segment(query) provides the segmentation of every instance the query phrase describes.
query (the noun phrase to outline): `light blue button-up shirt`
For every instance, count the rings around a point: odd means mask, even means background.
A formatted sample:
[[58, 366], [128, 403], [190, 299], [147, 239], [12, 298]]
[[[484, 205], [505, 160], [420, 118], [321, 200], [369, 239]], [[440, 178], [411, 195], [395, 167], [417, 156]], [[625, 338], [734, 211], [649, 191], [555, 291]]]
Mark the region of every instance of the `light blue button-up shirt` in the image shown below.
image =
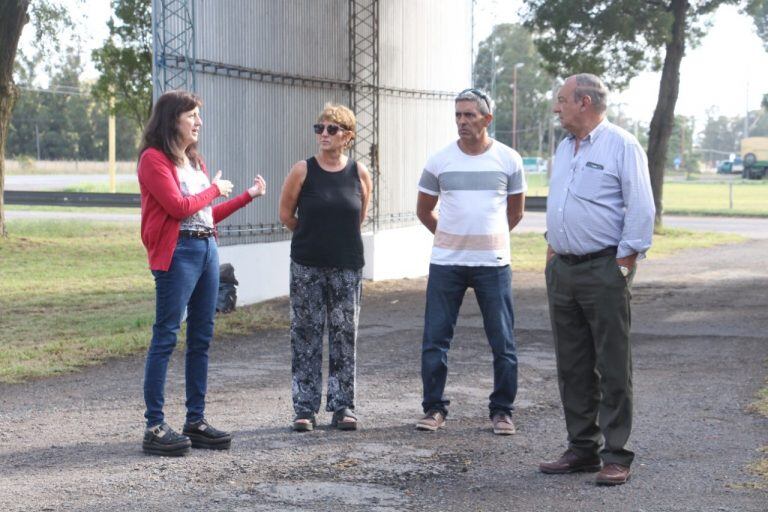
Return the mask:
[[572, 135], [564, 139], [557, 148], [549, 186], [547, 205], [547, 241], [556, 253], [582, 255], [596, 252], [611, 246], [618, 246], [617, 259], [636, 253], [642, 257], [651, 246], [655, 213], [646, 154], [634, 136], [604, 119], [592, 132], [580, 142], [578, 152], [574, 152], [576, 140]]

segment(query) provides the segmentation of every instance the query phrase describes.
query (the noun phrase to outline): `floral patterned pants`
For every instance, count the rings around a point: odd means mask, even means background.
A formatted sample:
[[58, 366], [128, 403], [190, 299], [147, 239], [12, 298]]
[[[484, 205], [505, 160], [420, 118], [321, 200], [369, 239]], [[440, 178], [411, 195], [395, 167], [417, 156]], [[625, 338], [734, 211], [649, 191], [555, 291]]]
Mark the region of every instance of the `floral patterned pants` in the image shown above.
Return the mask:
[[326, 322], [328, 327], [329, 351], [329, 369], [326, 411], [334, 411], [346, 407], [354, 410], [354, 402], [356, 367], [356, 343], [362, 287], [362, 270], [305, 266], [292, 261], [290, 268], [290, 281], [292, 369], [292, 396], [295, 413], [300, 417], [312, 416], [319, 411], [321, 402], [323, 338]]

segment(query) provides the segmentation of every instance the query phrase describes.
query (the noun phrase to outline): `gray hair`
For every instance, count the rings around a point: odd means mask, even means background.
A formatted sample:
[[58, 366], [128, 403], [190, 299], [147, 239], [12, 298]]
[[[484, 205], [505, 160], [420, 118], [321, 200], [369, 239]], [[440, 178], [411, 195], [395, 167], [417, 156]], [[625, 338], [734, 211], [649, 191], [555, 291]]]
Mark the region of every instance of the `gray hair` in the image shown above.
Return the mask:
[[574, 100], [577, 102], [586, 96], [590, 97], [592, 105], [596, 112], [601, 113], [605, 112], [607, 108], [607, 102], [608, 90], [602, 81], [596, 75], [587, 73], [573, 75], [577, 86], [574, 90]]
[[481, 90], [476, 88], [468, 88], [458, 94], [455, 98], [455, 102], [464, 101], [473, 101], [482, 115], [487, 115], [493, 112], [494, 103], [488, 94]]

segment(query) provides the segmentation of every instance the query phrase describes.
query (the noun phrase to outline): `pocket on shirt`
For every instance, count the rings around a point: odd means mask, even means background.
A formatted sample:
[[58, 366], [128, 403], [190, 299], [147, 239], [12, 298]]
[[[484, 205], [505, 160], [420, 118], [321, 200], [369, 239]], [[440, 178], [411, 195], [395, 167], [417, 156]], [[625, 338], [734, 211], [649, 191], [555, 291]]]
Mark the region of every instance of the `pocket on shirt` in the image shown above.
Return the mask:
[[603, 174], [604, 170], [598, 170], [587, 167], [583, 167], [578, 173], [570, 188], [571, 191], [578, 197], [588, 200], [592, 200], [598, 196], [602, 187]]
[[608, 193], [620, 192], [620, 184], [619, 177], [609, 170], [605, 169], [596, 169], [585, 167], [576, 179], [571, 187], [571, 191], [578, 197], [588, 200], [594, 200], [599, 196]]

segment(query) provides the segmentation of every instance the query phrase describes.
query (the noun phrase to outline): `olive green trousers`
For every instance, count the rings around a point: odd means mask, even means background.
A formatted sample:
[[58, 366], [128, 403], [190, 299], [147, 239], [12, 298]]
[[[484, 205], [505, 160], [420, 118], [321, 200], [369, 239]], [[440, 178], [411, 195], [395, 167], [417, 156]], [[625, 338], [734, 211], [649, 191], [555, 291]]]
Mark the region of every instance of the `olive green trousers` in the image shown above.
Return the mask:
[[630, 328], [630, 289], [634, 271], [626, 278], [621, 274], [614, 256], [606, 256], [571, 265], [556, 254], [547, 264], [545, 272], [550, 316], [554, 340], [560, 394], [564, 410], [569, 446], [576, 454], [586, 457], [599, 454], [605, 464], [614, 463], [630, 466], [635, 455], [625, 447], [630, 435], [632, 423], [632, 366], [629, 334]]

